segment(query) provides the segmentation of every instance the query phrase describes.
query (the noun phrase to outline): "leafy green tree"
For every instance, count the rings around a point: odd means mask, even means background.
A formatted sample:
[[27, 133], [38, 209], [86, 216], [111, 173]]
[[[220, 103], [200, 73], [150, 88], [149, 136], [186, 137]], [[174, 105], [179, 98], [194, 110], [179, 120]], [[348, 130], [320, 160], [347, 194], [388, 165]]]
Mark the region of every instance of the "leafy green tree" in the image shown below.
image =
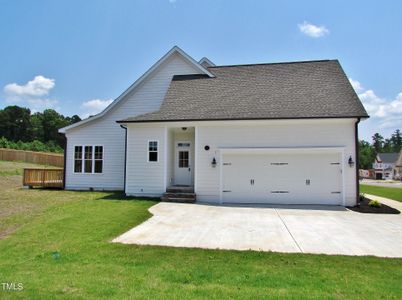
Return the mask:
[[374, 162], [376, 154], [375, 151], [374, 147], [368, 142], [360, 139], [359, 144], [359, 168], [364, 169], [371, 169], [372, 167], [372, 163]]
[[66, 117], [66, 119], [69, 124], [73, 124], [78, 122], [82, 120], [81, 119], [78, 115], [74, 115], [71, 117]]
[[381, 150], [381, 152], [385, 153], [394, 152], [394, 149], [393, 144], [391, 139], [387, 139], [387, 137], [384, 141], [383, 146]]
[[43, 130], [43, 142], [53, 141], [60, 146], [64, 146], [64, 137], [58, 133], [58, 129], [67, 126], [80, 120], [78, 116], [73, 116], [73, 118], [66, 118], [62, 115], [52, 109], [45, 109], [41, 115], [41, 122]]
[[399, 129], [397, 129], [392, 135], [390, 139], [392, 144], [393, 152], [400, 152], [402, 148], [402, 136]]
[[372, 137], [373, 142], [373, 146], [375, 150], [376, 153], [378, 153], [382, 152], [383, 147], [384, 143], [384, 139], [379, 133], [375, 133]]
[[18, 149], [26, 148], [30, 150], [35, 150], [46, 149], [52, 151], [60, 151], [64, 145], [64, 137], [58, 133], [58, 129], [72, 124], [81, 120], [79, 116], [75, 115], [71, 117], [65, 117], [54, 110], [50, 109], [32, 114], [28, 108], [23, 108], [16, 106], [9, 106], [0, 111], [0, 138], [4, 137], [0, 145], [2, 147]]
[[38, 112], [31, 115], [31, 140], [36, 140], [43, 141], [44, 139], [44, 130], [42, 124], [42, 113]]
[[25, 141], [29, 141], [31, 137], [30, 130], [31, 126], [30, 119], [31, 111], [27, 108], [22, 108], [18, 106], [9, 106], [0, 111], [0, 135], [10, 140], [15, 141], [20, 140]]

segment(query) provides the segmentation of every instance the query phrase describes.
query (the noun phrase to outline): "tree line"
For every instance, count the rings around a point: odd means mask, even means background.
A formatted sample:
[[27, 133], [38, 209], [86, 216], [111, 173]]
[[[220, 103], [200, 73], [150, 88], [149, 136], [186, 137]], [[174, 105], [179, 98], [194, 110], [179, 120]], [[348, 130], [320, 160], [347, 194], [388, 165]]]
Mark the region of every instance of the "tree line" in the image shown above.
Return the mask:
[[375, 133], [372, 137], [372, 143], [362, 140], [359, 141], [359, 168], [364, 169], [371, 169], [377, 153], [401, 152], [402, 146], [402, 138], [401, 133], [398, 128], [391, 136], [390, 138], [385, 138], [378, 133]]
[[27, 108], [16, 106], [9, 106], [0, 110], [0, 148], [8, 148], [26, 150], [52, 152], [62, 152], [63, 150], [65, 141], [63, 135], [58, 133], [58, 129], [80, 121], [81, 119], [77, 114], [70, 117], [66, 117], [52, 109], [47, 109], [42, 112], [37, 112], [33, 113]]

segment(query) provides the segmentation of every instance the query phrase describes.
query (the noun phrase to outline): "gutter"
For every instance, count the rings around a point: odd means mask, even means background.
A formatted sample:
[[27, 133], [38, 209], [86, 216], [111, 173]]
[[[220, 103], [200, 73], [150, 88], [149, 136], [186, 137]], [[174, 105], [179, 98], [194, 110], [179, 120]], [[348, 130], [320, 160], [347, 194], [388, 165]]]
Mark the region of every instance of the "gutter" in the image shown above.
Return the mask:
[[358, 131], [358, 125], [360, 121], [360, 119], [359, 117], [355, 123], [355, 155], [356, 165], [355, 163], [356, 169], [356, 206], [360, 206], [360, 196], [359, 177], [359, 150]]
[[126, 179], [127, 159], [127, 127], [123, 125], [120, 125], [121, 128], [125, 130], [125, 144], [124, 161], [124, 194], [126, 194]]
[[122, 124], [131, 123], [155, 123], [176, 122], [193, 122], [198, 121], [196, 122], [207, 121], [250, 121], [273, 120], [294, 120], [317, 119], [351, 119], [358, 118], [359, 120], [362, 118], [369, 118], [369, 116], [318, 116], [316, 117], [291, 117], [269, 118], [225, 118], [215, 119], [211, 118], [197, 119], [170, 119], [140, 120], [117, 120], [116, 123]]

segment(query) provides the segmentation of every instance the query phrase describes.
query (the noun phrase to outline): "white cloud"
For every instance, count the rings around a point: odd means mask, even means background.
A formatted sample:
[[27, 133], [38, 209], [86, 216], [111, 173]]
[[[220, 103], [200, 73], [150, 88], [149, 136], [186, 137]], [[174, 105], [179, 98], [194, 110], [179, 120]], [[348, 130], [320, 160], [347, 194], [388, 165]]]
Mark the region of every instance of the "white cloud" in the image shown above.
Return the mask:
[[114, 101], [111, 99], [104, 100], [98, 99], [94, 99], [92, 100], [86, 101], [82, 103], [81, 107], [84, 111], [82, 115], [81, 116], [82, 118], [86, 118], [90, 116], [95, 115], [102, 111], [109, 105]]
[[304, 23], [298, 24], [298, 25], [300, 32], [310, 37], [317, 38], [322, 37], [329, 34], [329, 30], [326, 27], [322, 26], [317, 26], [306, 21], [302, 22]]
[[58, 101], [54, 99], [50, 99], [47, 97], [52, 89], [55, 87], [55, 79], [47, 78], [41, 75], [39, 75], [34, 77], [34, 79], [27, 82], [26, 84], [20, 85], [16, 83], [11, 83], [4, 86], [4, 90], [6, 102], [12, 104], [17, 104], [28, 107], [33, 111], [41, 111], [47, 108], [54, 108]]
[[55, 80], [53, 79], [47, 78], [41, 75], [37, 75], [39, 76], [35, 76], [33, 80], [29, 81], [24, 85], [18, 85], [17, 83], [13, 83], [7, 84], [4, 88], [4, 92], [11, 97], [17, 97], [21, 98], [26, 97], [38, 97], [48, 95], [50, 90], [55, 86]]
[[349, 78], [349, 80], [351, 84], [355, 90], [357, 92], [361, 92], [363, 89], [363, 87], [359, 81], [355, 80], [354, 80], [351, 78]]
[[349, 79], [352, 85], [358, 93], [358, 95], [368, 113], [376, 122], [379, 128], [395, 128], [402, 127], [402, 92], [397, 95], [394, 99], [390, 100], [377, 96], [373, 90], [364, 90], [361, 84], [357, 81]]

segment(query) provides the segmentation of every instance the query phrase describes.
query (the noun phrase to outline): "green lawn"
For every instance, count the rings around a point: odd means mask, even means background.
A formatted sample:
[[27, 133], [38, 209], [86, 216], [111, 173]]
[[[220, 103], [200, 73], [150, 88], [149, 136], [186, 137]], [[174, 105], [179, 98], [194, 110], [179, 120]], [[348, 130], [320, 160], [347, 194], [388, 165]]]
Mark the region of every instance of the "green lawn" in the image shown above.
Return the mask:
[[402, 189], [398, 188], [394, 188], [382, 187], [365, 185], [361, 184], [360, 187], [360, 192], [379, 196], [395, 200], [402, 202]]
[[5, 176], [22, 175], [23, 170], [22, 167], [30, 168], [41, 167], [48, 168], [51, 166], [40, 166], [33, 164], [17, 162], [9, 161], [0, 161], [0, 176]]
[[46, 299], [50, 298], [75, 299], [212, 299], [221, 298], [254, 299], [258, 298], [329, 299], [400, 299], [402, 295], [402, 259], [387, 259], [383, 258], [269, 253], [246, 251], [225, 251], [111, 244], [111, 239], [151, 217], [147, 209], [156, 203], [151, 201], [127, 199], [118, 193], [50, 191], [20, 189], [20, 176], [0, 177], [0, 231], [3, 235], [0, 239], [0, 282], [22, 282], [24, 289], [20, 291], [2, 291], [0, 285], [0, 299]]

